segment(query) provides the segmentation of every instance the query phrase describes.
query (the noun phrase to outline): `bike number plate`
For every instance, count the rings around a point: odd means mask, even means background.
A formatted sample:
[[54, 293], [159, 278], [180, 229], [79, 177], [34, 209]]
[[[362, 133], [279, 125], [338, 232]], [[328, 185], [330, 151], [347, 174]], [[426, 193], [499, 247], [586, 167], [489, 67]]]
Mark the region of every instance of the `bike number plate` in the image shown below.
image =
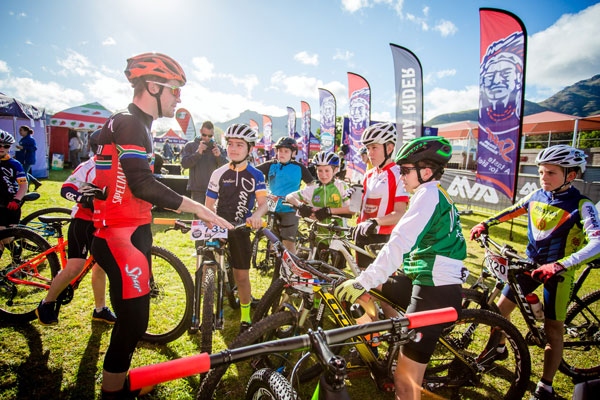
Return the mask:
[[485, 264], [489, 271], [498, 279], [503, 282], [508, 282], [508, 260], [505, 258], [493, 253], [486, 252], [485, 260]]
[[215, 225], [210, 229], [203, 221], [199, 220], [194, 220], [192, 224], [190, 233], [192, 241], [201, 240], [206, 240], [224, 238], [225, 240], [228, 236], [228, 230], [219, 226]]

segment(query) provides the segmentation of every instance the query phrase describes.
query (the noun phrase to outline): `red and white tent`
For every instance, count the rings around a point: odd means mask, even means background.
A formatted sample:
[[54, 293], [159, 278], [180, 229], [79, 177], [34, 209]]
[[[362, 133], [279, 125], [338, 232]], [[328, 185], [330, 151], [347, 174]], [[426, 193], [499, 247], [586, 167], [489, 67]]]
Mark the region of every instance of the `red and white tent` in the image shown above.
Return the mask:
[[78, 130], [95, 130], [101, 128], [105, 122], [110, 116], [113, 113], [97, 102], [87, 104], [70, 108], [54, 114], [50, 119], [50, 126], [61, 127]]
[[159, 137], [154, 137], [154, 142], [159, 143], [163, 143], [167, 138], [171, 144], [186, 144], [188, 141], [177, 134], [173, 129], [169, 129], [169, 131], [163, 135]]

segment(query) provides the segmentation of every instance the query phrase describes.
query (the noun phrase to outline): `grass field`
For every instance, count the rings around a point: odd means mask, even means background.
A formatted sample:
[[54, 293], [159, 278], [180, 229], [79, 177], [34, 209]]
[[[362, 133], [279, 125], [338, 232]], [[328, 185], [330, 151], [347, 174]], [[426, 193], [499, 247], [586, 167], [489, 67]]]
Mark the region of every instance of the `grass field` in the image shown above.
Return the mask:
[[[59, 326], [43, 327], [36, 321], [26, 325], [13, 326], [0, 323], [0, 399], [26, 399], [53, 398], [91, 399], [99, 396], [103, 359], [110, 338], [111, 328], [91, 321], [93, 301], [88, 275], [70, 304], [62, 307]], [[158, 346], [141, 343], [133, 356], [133, 367], [165, 361], [198, 353], [200, 346], [199, 337], [187, 334], [166, 346]], [[23, 216], [39, 208], [54, 206], [71, 207], [70, 203], [59, 196], [60, 187], [70, 171], [52, 171], [49, 179], [44, 181], [39, 191], [42, 195], [40, 200], [24, 205]], [[190, 270], [195, 263], [193, 246], [188, 237], [176, 232], [165, 232], [165, 227], [153, 225], [154, 243], [167, 248], [179, 256]], [[185, 399], [194, 398], [199, 384], [198, 375], [158, 386], [147, 398], [152, 399]], [[247, 365], [241, 364], [230, 368], [225, 378], [225, 386], [229, 390], [227, 397], [233, 399], [241, 398], [251, 371]], [[226, 322], [224, 331], [216, 333], [213, 348], [218, 351], [224, 349], [238, 333], [239, 312], [226, 307]], [[368, 377], [348, 382], [352, 398], [393, 399], [392, 395], [379, 393], [374, 383]], [[469, 283], [478, 277], [483, 251], [474, 243], [468, 240], [468, 256], [466, 262], [471, 272]], [[543, 354], [541, 349], [530, 347], [532, 364], [531, 390], [541, 375]], [[558, 372], [554, 387], [561, 396], [570, 398], [573, 388], [571, 380]], [[526, 243], [526, 230], [523, 225], [515, 224], [513, 242], [518, 251], [523, 251]], [[480, 215], [462, 216], [463, 229], [465, 236], [473, 225], [484, 218]], [[494, 238], [507, 241], [510, 225], [506, 224], [492, 231]], [[599, 277], [592, 275], [581, 293], [586, 293], [598, 287]], [[264, 279], [252, 288], [265, 291], [268, 280]], [[524, 324], [520, 316], [515, 316], [514, 322], [523, 329]], [[171, 213], [161, 213], [154, 216], [175, 216]]]

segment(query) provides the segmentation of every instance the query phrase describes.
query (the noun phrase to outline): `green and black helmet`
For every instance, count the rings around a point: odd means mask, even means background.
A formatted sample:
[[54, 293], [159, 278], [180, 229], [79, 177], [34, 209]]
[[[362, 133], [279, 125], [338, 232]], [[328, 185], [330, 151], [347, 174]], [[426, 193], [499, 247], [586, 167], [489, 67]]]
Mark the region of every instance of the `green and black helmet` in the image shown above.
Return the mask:
[[396, 155], [395, 160], [396, 164], [414, 164], [419, 161], [425, 160], [429, 160], [439, 164], [442, 167], [446, 165], [450, 159], [452, 154], [452, 147], [448, 140], [442, 137], [436, 136], [432, 136], [428, 137], [423, 137], [414, 139], [404, 144]]

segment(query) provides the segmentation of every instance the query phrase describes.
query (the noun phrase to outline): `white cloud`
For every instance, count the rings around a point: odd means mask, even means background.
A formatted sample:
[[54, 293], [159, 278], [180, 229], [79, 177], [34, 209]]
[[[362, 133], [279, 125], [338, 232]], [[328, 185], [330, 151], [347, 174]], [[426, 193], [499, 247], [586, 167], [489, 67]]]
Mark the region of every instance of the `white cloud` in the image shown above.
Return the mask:
[[116, 45], [116, 43], [115, 39], [111, 37], [107, 37], [103, 42], [102, 40], [102, 45], [105, 46], [111, 46]]
[[404, 0], [342, 0], [342, 8], [347, 11], [351, 13], [358, 11], [363, 8], [372, 7], [376, 4], [385, 4], [391, 8], [396, 11], [397, 15], [402, 16], [402, 13]]
[[447, 69], [438, 71], [437, 72], [436, 74], [438, 78], [442, 78], [456, 75], [456, 70], [454, 69]]
[[252, 91], [259, 83], [258, 77], [253, 74], [246, 75], [243, 77], [237, 77], [232, 74], [218, 74], [219, 77], [226, 78], [230, 80], [235, 86], [244, 86], [247, 92], [247, 95], [250, 99], [252, 96]]
[[348, 50], [335, 49], [337, 50], [332, 58], [334, 60], [341, 60], [346, 62], [347, 66], [351, 68], [354, 67], [354, 63], [352, 61], [353, 56], [354, 58], [354, 53]]
[[600, 2], [576, 14], [566, 14], [560, 17], [558, 21], [548, 28], [529, 37], [526, 80], [528, 85], [534, 85], [543, 91], [552, 94], [566, 86], [599, 73], [600, 56]]
[[195, 57], [191, 60], [194, 67], [193, 74], [198, 81], [204, 81], [210, 79], [214, 77], [214, 65], [205, 57]]
[[67, 49], [67, 56], [64, 58], [58, 58], [57, 63], [64, 69], [59, 71], [59, 75], [68, 76], [71, 72], [80, 76], [85, 76], [91, 74], [91, 64], [87, 58], [81, 54], [71, 49]]
[[33, 42], [29, 40], [27, 40], [26, 39], [25, 44], [29, 45], [33, 45]]
[[440, 79], [451, 76], [455, 76], [457, 71], [454, 69], [446, 69], [444, 70], [440, 70], [434, 73], [429, 73], [425, 76], [423, 80], [424, 84], [431, 84], [435, 83], [438, 79]]
[[306, 51], [302, 51], [294, 55], [294, 60], [301, 62], [302, 64], [309, 65], [317, 66], [319, 63], [318, 58], [318, 54], [310, 54]]
[[479, 89], [477, 85], [468, 86], [461, 90], [451, 90], [437, 87], [425, 94], [424, 99], [424, 120], [426, 121], [438, 115], [446, 113], [462, 111], [477, 108], [479, 99]]
[[276, 71], [271, 78], [271, 85], [282, 90], [287, 93], [292, 95], [306, 99], [314, 99], [318, 98], [318, 87], [326, 88], [336, 95], [337, 98], [346, 88], [340, 81], [333, 81], [325, 84], [322, 80], [312, 77], [295, 75], [289, 76], [282, 71]]
[[64, 87], [55, 82], [42, 82], [29, 78], [12, 78], [4, 80], [0, 80], [0, 90], [25, 102], [30, 103], [36, 106], [44, 107], [54, 112], [82, 103], [85, 98], [84, 94], [80, 91]]
[[458, 29], [455, 25], [455, 24], [450, 21], [442, 19], [433, 27], [434, 30], [439, 31], [443, 38], [452, 35], [454, 35], [458, 30]]
[[392, 117], [390, 112], [384, 111], [386, 112], [372, 112], [371, 115], [371, 120], [376, 121], [380, 121], [385, 122], [392, 121]]
[[0, 61], [0, 73], [9, 73], [10, 71], [10, 67], [9, 69], [8, 65], [5, 61], [1, 60]]
[[124, 78], [114, 78], [106, 76], [98, 72], [93, 79], [83, 84], [87, 89], [91, 98], [99, 102], [110, 110], [114, 111], [119, 109], [123, 109], [127, 104], [131, 102], [133, 96], [133, 92], [130, 84]]
[[427, 17], [429, 13], [430, 7], [428, 6], [424, 6], [422, 11], [425, 17]]
[[412, 14], [408, 13], [406, 15], [406, 19], [420, 26], [423, 31], [427, 31], [429, 30], [429, 26], [426, 21], [426, 15], [425, 13], [425, 17], [418, 17]]

